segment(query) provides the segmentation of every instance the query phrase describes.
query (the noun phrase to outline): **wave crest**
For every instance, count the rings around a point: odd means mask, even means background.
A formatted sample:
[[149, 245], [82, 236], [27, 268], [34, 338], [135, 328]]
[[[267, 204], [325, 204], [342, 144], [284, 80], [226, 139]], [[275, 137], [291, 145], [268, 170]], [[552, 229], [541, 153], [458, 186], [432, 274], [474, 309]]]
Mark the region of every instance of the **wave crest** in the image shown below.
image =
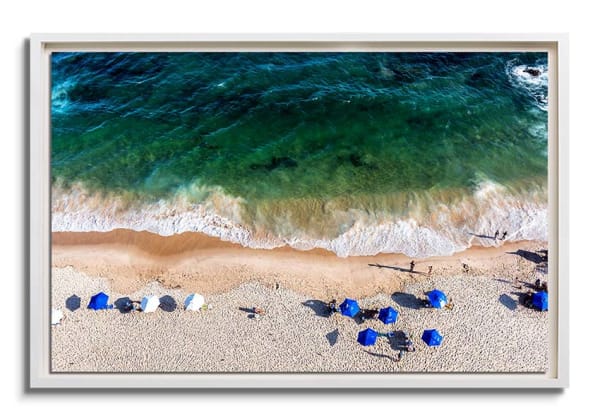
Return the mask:
[[346, 198], [324, 202], [316, 200], [293, 200], [256, 204], [248, 203], [243, 199], [229, 196], [217, 187], [189, 186], [178, 191], [171, 199], [152, 202], [143, 202], [112, 194], [89, 193], [81, 184], [66, 188], [54, 185], [52, 200], [52, 231], [108, 231], [121, 228], [139, 231], [148, 231], [165, 236], [187, 232], [199, 232], [247, 247], [259, 249], [270, 249], [287, 245], [302, 250], [321, 248], [329, 250], [341, 257], [387, 253], [399, 253], [416, 258], [453, 254], [474, 245], [493, 246], [499, 244], [491, 237], [495, 230], [508, 231], [507, 240], [547, 240], [547, 193], [545, 184], [514, 186], [510, 188], [490, 182], [482, 182], [475, 192], [457, 191], [438, 191], [381, 198], [375, 201], [379, 207], [373, 209], [373, 197], [368, 198], [369, 205], [357, 198]]

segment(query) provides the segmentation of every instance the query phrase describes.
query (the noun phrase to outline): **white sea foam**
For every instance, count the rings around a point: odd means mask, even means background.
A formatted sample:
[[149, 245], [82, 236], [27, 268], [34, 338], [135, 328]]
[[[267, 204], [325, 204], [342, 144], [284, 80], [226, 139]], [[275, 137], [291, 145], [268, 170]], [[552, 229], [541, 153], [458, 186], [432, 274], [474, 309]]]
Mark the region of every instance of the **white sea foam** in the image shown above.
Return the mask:
[[75, 85], [75, 80], [68, 79], [60, 83], [52, 85], [51, 97], [52, 111], [54, 113], [64, 113], [68, 111], [71, 104], [68, 93], [71, 88]]
[[[66, 190], [58, 188], [53, 189], [52, 212], [52, 231], [86, 232], [91, 231], [108, 231], [120, 228], [151, 232], [166, 236], [187, 232], [199, 232], [247, 247], [259, 249], [270, 249], [286, 245], [303, 250], [318, 248], [327, 249], [342, 257], [383, 253], [400, 253], [417, 258], [452, 254], [466, 249], [473, 245], [494, 246], [499, 243], [489, 237], [497, 230], [508, 232], [507, 240], [547, 240], [547, 195], [544, 187], [527, 195], [512, 193], [503, 186], [484, 181], [473, 195], [451, 205], [440, 203], [434, 205], [427, 214], [413, 212], [401, 219], [388, 215], [384, 218], [374, 216], [366, 211], [349, 209], [353, 223], [347, 225], [338, 236], [332, 238], [314, 237], [298, 227], [289, 235], [278, 234], [267, 226], [249, 226], [243, 223], [244, 200], [226, 195], [219, 188], [183, 190], [170, 200], [140, 205], [127, 205], [121, 198], [90, 194], [79, 186]], [[274, 219], [273, 223], [280, 223], [284, 219]]]
[[[547, 111], [548, 105], [548, 68], [546, 64], [530, 66], [518, 64], [518, 66], [514, 60], [509, 62], [506, 68], [506, 71], [512, 84], [528, 92], [536, 101], [540, 109]], [[530, 72], [531, 71], [539, 72], [539, 75], [535, 75]]]

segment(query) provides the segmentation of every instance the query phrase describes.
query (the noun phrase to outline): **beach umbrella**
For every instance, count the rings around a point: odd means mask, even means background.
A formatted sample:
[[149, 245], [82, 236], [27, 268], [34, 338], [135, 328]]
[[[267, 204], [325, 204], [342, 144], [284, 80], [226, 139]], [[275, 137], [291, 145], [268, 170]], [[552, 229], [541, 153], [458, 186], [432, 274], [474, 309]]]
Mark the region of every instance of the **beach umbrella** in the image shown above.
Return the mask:
[[364, 330], [359, 332], [357, 340], [361, 345], [366, 346], [370, 346], [375, 344], [378, 336], [378, 334], [375, 330], [368, 328]]
[[140, 306], [143, 312], [154, 312], [159, 307], [160, 303], [160, 301], [158, 297], [154, 295], [150, 295], [152, 296], [145, 296], [141, 301]]
[[380, 310], [378, 318], [385, 324], [388, 324], [396, 322], [398, 314], [396, 310], [391, 307], [387, 307], [385, 308]]
[[547, 292], [543, 291], [534, 294], [532, 299], [532, 303], [534, 307], [541, 311], [547, 311], [548, 309], [548, 296]]
[[109, 309], [108, 301], [109, 297], [109, 296], [102, 292], [99, 293], [91, 297], [90, 301], [87, 307], [89, 309], [98, 310], [105, 309]]
[[344, 315], [349, 317], [353, 317], [357, 315], [360, 311], [360, 307], [356, 301], [348, 298], [346, 298], [342, 303], [340, 306], [340, 312]]
[[443, 338], [439, 332], [435, 329], [431, 329], [429, 330], [425, 330], [423, 333], [422, 338], [425, 343], [429, 346], [439, 346], [441, 343]]
[[52, 309], [51, 318], [51, 324], [54, 325], [60, 324], [60, 323], [64, 316], [62, 310]]
[[185, 299], [184, 304], [186, 310], [192, 310], [197, 311], [201, 309], [205, 302], [205, 300], [203, 296], [199, 294], [195, 293], [194, 293], [190, 295]]
[[442, 308], [447, 305], [448, 301], [447, 297], [446, 296], [442, 291], [435, 289], [427, 293], [428, 298], [433, 308]]

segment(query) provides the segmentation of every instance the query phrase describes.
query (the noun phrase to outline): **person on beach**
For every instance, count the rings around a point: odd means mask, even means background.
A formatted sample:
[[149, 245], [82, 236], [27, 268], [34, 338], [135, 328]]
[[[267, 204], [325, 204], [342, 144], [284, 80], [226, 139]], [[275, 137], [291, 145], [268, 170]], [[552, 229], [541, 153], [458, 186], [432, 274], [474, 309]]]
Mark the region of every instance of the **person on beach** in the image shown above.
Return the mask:
[[497, 230], [496, 229], [494, 236], [494, 240], [497, 240], [499, 235], [499, 231]]
[[362, 309], [359, 314], [359, 319], [360, 317], [361, 322], [363, 322], [368, 319], [374, 319], [380, 311], [377, 309]]
[[428, 276], [431, 276], [432, 274], [433, 266], [428, 266]]
[[547, 293], [547, 282], [542, 282], [538, 277], [535, 282], [535, 287], [534, 287], [536, 291], [546, 291]]
[[410, 271], [411, 273], [414, 272], [415, 263], [414, 260], [410, 262]]
[[402, 358], [405, 352], [415, 352], [416, 350], [413, 343], [411, 339], [407, 336], [403, 343], [400, 347], [400, 350], [398, 356], [398, 360], [399, 362]]
[[470, 270], [470, 267], [465, 263], [463, 263], [462, 266], [465, 273], [468, 274]]
[[405, 343], [406, 351], [411, 352], [415, 352], [415, 348], [413, 343], [409, 336], [407, 336]]
[[522, 289], [522, 285], [520, 283], [519, 285], [519, 280], [518, 276], [515, 276], [513, 288], [514, 287], [518, 289]]
[[255, 315], [264, 316], [266, 313], [267, 312], [263, 309], [257, 307], [253, 307], [253, 312]]
[[141, 301], [137, 301], [130, 301], [131, 307], [130, 311], [133, 312], [141, 312], [142, 310], [141, 305]]
[[533, 308], [533, 293], [532, 291], [528, 291], [523, 298], [523, 304], [528, 308]]
[[504, 231], [501, 240], [505, 240], [507, 235], [507, 231]]
[[337, 312], [338, 312], [337, 303], [336, 299], [332, 299], [328, 304], [329, 316], [330, 314], [330, 316]]
[[134, 308], [133, 304], [131, 300], [128, 300], [123, 307], [123, 311], [129, 313], [127, 312], [131, 312]]

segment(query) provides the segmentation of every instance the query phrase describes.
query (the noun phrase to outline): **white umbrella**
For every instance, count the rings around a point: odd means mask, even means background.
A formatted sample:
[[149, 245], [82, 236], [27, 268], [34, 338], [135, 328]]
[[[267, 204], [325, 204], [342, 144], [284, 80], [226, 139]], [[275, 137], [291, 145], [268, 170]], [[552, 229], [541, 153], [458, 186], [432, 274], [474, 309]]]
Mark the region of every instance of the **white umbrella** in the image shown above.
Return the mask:
[[51, 324], [54, 325], [60, 324], [60, 323], [64, 316], [62, 310], [52, 309], [51, 318]]
[[141, 301], [141, 302], [140, 306], [143, 312], [154, 312], [159, 307], [160, 303], [160, 301], [158, 297], [154, 295], [150, 295], [152, 296], [145, 296]]
[[193, 293], [186, 298], [184, 304], [185, 302], [185, 309], [188, 310], [193, 310], [197, 311], [201, 309], [205, 302], [205, 300], [203, 296], [199, 294], [195, 293]]

